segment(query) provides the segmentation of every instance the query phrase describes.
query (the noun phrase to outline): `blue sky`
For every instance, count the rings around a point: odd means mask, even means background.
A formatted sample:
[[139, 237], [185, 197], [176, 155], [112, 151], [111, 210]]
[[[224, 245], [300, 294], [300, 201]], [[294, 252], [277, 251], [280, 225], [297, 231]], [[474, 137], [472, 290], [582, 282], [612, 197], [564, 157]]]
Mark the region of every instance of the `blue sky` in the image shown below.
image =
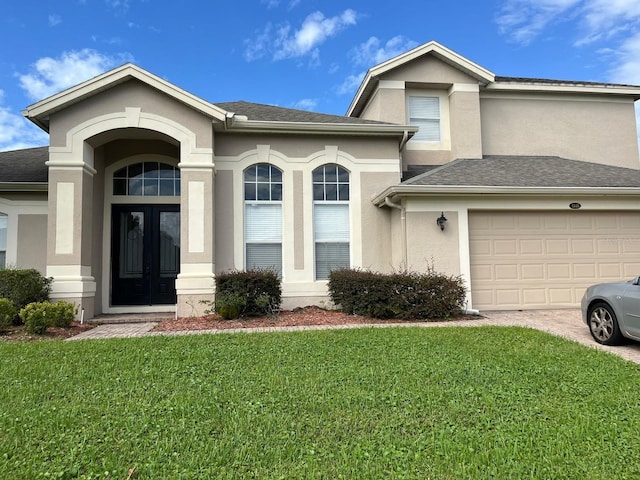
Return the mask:
[[364, 73], [369, 67], [425, 42], [435, 40], [498, 75], [635, 84], [640, 85], [640, 0], [405, 0], [401, 2], [370, 0], [239, 0], [233, 1], [205, 0], [60, 0], [52, 3], [39, 0], [17, 0], [4, 3], [0, 23], [0, 151], [48, 144], [47, 135], [22, 117], [21, 111], [32, 103], [124, 63], [132, 62], [196, 95], [212, 102], [243, 100], [344, 115]]

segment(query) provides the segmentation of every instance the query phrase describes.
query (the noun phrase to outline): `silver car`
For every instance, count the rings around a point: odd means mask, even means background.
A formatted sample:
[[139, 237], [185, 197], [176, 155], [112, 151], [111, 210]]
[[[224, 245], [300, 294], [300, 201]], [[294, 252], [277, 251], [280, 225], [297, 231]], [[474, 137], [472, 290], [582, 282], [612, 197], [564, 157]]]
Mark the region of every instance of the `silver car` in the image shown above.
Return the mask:
[[640, 276], [634, 279], [626, 282], [607, 283], [594, 285], [587, 288], [581, 302], [582, 316], [596, 342], [606, 345], [617, 345], [622, 343], [624, 337], [640, 341]]

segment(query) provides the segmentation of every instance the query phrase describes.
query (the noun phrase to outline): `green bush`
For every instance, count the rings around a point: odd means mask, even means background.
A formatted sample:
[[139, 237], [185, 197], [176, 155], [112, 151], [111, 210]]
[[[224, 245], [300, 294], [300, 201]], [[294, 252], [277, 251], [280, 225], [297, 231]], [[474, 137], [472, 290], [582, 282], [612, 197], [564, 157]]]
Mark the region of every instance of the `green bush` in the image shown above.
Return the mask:
[[279, 311], [281, 303], [281, 282], [279, 276], [274, 270], [261, 270], [237, 271], [224, 272], [216, 276], [216, 293], [215, 308], [216, 312], [222, 315], [221, 309], [231, 310], [238, 308], [238, 316], [255, 316], [275, 314]]
[[225, 319], [229, 320], [238, 318], [243, 311], [246, 305], [246, 300], [245, 296], [235, 292], [220, 292], [216, 294], [215, 301], [215, 312], [217, 313]]
[[25, 325], [26, 331], [30, 333], [41, 334], [45, 332], [48, 327], [69, 327], [73, 321], [75, 310], [75, 305], [68, 302], [59, 302], [55, 303], [45, 302], [34, 302], [29, 304], [20, 310], [20, 316]]
[[378, 318], [419, 319], [446, 319], [461, 312], [465, 302], [466, 292], [461, 278], [437, 273], [430, 269], [425, 273], [408, 272], [387, 274], [355, 269], [339, 269], [331, 272], [328, 285], [330, 297], [335, 304], [348, 313]]
[[4, 298], [0, 298], [0, 332], [5, 330], [14, 322], [18, 312], [11, 300]]
[[10, 300], [18, 311], [30, 303], [48, 301], [51, 288], [52, 278], [46, 278], [41, 273], [34, 269], [0, 269], [0, 297], [5, 298]]
[[50, 309], [52, 313], [50, 319], [50, 325], [48, 326], [67, 328], [71, 326], [75, 318], [76, 308], [75, 304], [64, 301], [59, 301], [55, 303], [52, 303]]

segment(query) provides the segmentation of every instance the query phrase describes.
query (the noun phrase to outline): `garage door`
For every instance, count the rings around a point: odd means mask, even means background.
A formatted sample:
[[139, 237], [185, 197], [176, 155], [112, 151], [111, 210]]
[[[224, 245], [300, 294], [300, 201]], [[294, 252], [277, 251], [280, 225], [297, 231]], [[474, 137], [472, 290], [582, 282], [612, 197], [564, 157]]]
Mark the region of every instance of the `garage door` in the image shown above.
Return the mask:
[[594, 283], [631, 278], [640, 274], [640, 214], [631, 212], [599, 212], [569, 211], [565, 212], [469, 212], [469, 225], [472, 296], [474, 308], [486, 310], [532, 309], [533, 308], [577, 307], [586, 287]]

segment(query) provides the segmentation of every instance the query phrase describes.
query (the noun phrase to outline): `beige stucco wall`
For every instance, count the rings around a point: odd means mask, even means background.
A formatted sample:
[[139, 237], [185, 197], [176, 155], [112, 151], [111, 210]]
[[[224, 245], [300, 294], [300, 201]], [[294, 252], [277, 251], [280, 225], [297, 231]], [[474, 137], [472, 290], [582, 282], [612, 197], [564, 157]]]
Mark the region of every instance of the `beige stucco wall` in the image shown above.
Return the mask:
[[399, 124], [406, 124], [407, 122], [405, 94], [405, 90], [397, 88], [384, 88], [380, 87], [374, 92], [369, 102], [365, 107], [360, 117], [369, 120], [382, 121]]
[[16, 266], [20, 268], [34, 268], [44, 274], [46, 271], [46, 253], [47, 231], [47, 216], [42, 214], [20, 214], [18, 217], [18, 233], [17, 256]]
[[448, 221], [445, 230], [441, 231], [437, 225], [436, 220], [442, 212], [438, 211], [407, 211], [406, 215], [407, 229], [407, 262], [409, 271], [425, 271], [431, 267], [437, 272], [449, 275], [457, 275], [461, 273], [460, 266], [458, 212], [448, 211], [443, 212]]
[[631, 168], [640, 168], [634, 106], [631, 101], [612, 101], [604, 97], [556, 96], [546, 96], [503, 94], [499, 95], [482, 93], [481, 97], [482, 139], [484, 155], [546, 155]]
[[407, 63], [382, 75], [380, 80], [395, 80], [418, 84], [435, 84], [450, 85], [454, 83], [459, 83], [478, 84], [477, 80], [432, 55], [424, 55], [423, 57]]
[[216, 265], [216, 273], [218, 273], [236, 268], [234, 264], [234, 215], [233, 200], [234, 196], [233, 183], [233, 171], [229, 170], [217, 170], [215, 178], [215, 197], [214, 202], [216, 225], [215, 224], [216, 236], [215, 251]]
[[386, 159], [398, 156], [397, 147], [399, 139], [369, 137], [321, 136], [302, 135], [298, 136], [248, 134], [244, 135], [217, 133], [216, 138], [215, 153], [216, 157], [231, 156], [238, 156], [250, 150], [255, 149], [257, 145], [268, 144], [271, 149], [279, 152], [289, 157], [306, 157], [314, 152], [323, 151], [326, 145], [336, 145], [339, 150], [356, 158], [371, 159]]
[[169, 119], [187, 128], [196, 134], [196, 147], [211, 148], [213, 144], [213, 135], [210, 118], [192, 109], [172, 98], [136, 80], [130, 80], [119, 85], [113, 87], [92, 97], [53, 114], [50, 120], [50, 145], [54, 147], [65, 146], [67, 132], [78, 125], [109, 113], [123, 112], [125, 108], [140, 108], [142, 112], [153, 114]]
[[394, 263], [391, 253], [392, 240], [391, 235], [391, 211], [387, 208], [381, 208], [372, 204], [370, 200], [373, 195], [381, 191], [387, 186], [397, 182], [397, 175], [386, 173], [365, 172], [361, 173], [361, 196], [360, 200], [362, 233], [362, 267], [368, 268], [375, 271], [387, 272], [393, 269], [398, 269], [399, 265]]
[[482, 145], [481, 126], [481, 118], [479, 96], [478, 92], [456, 91], [454, 90], [449, 97], [450, 132], [451, 138], [451, 158], [482, 158], [483, 149]]

